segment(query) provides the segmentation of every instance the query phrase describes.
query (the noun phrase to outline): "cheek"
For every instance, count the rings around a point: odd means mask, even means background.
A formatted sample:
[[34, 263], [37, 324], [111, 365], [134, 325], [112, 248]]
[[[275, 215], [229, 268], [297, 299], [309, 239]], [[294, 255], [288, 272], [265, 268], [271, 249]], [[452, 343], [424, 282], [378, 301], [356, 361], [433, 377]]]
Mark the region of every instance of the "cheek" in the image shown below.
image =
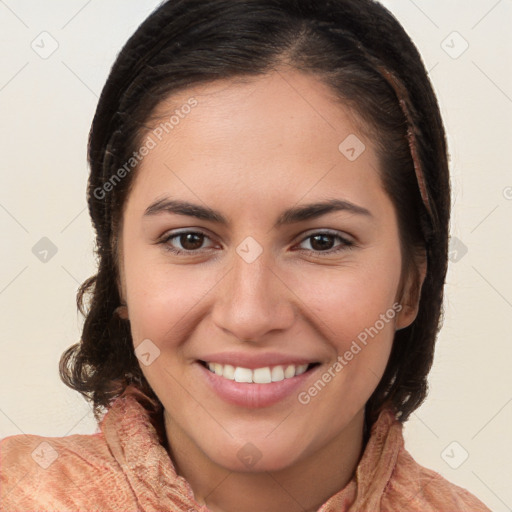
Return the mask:
[[[194, 314], [194, 308], [203, 300], [206, 293], [213, 285], [212, 267], [202, 266], [172, 264], [170, 256], [162, 245], [151, 245], [142, 231], [125, 229], [123, 233], [123, 263], [124, 277], [132, 334], [135, 346], [147, 337], [157, 343], [172, 341], [170, 337], [179, 337], [180, 326], [186, 323], [189, 316]], [[128, 217], [125, 226], [135, 224], [135, 220]]]
[[395, 298], [400, 279], [400, 254], [392, 250], [386, 262], [382, 257], [378, 262], [369, 261], [364, 264], [356, 264], [336, 269], [332, 268], [327, 272], [312, 271], [296, 277], [294, 285], [306, 308], [316, 317], [325, 337], [342, 350], [368, 328], [372, 327], [387, 312], [388, 321], [384, 327], [378, 322], [379, 330], [388, 331], [387, 327], [396, 314]]
[[130, 306], [130, 320], [135, 344], [139, 340], [146, 338], [163, 341], [178, 335], [181, 325], [185, 325], [189, 314], [193, 314], [194, 307], [199, 303], [206, 293], [205, 287], [206, 281], [199, 278], [201, 273], [174, 269], [165, 265], [155, 265], [142, 272], [136, 271], [130, 276], [128, 268], [126, 273], [127, 279], [127, 293]]
[[[303, 285], [299, 296], [304, 297], [304, 308], [314, 320], [316, 328], [322, 331], [320, 335], [331, 347], [332, 359], [312, 386], [302, 390], [299, 402], [315, 408], [315, 413], [318, 418], [330, 417], [332, 433], [352, 415], [355, 415], [370, 397], [382, 377], [389, 359], [394, 337], [396, 316], [402, 307], [394, 301], [400, 278], [400, 269], [391, 264], [385, 271], [374, 266], [347, 269], [324, 277], [317, 276], [313, 285]], [[343, 407], [333, 407], [333, 404], [343, 404]]]

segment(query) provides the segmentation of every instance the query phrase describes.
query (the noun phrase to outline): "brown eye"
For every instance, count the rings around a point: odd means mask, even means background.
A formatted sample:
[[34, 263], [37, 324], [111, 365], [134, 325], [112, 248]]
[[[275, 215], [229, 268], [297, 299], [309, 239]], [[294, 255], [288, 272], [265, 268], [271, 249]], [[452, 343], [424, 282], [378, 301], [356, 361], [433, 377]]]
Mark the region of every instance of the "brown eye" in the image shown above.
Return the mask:
[[197, 249], [201, 247], [204, 240], [204, 235], [197, 233], [187, 233], [185, 234], [181, 234], [177, 237], [180, 243], [185, 250], [193, 250]]
[[178, 254], [183, 254], [196, 252], [200, 252], [199, 249], [202, 249], [205, 239], [209, 239], [209, 237], [203, 233], [190, 231], [183, 232], [169, 235], [164, 238], [161, 242], [168, 251]]
[[[338, 234], [326, 232], [318, 232], [320, 233], [315, 233], [305, 238], [300, 245], [304, 244], [307, 241], [309, 241], [310, 248], [302, 248], [302, 250], [306, 250], [307, 252], [319, 254], [325, 253], [327, 255], [339, 252], [354, 247], [354, 242], [348, 240]], [[335, 243], [336, 239], [342, 243], [336, 245]]]
[[311, 245], [314, 250], [322, 251], [331, 249], [334, 243], [335, 236], [331, 235], [320, 234], [310, 237], [311, 241]]

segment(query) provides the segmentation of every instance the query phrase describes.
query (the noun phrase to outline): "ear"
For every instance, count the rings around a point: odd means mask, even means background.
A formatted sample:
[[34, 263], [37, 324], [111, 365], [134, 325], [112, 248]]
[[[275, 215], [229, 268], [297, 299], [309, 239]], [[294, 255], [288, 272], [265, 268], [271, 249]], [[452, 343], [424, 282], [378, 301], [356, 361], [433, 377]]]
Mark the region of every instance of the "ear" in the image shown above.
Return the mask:
[[115, 313], [120, 318], [125, 320], [129, 320], [128, 309], [126, 299], [126, 292], [124, 265], [124, 261], [121, 241], [119, 237], [116, 241], [115, 246], [114, 246], [118, 256], [117, 259], [118, 270], [117, 274], [116, 283], [120, 299], [121, 305], [116, 308]]
[[[120, 306], [116, 308], [115, 312], [119, 317], [124, 319], [128, 319], [128, 311], [126, 299], [124, 274], [124, 270], [121, 268], [119, 268], [118, 273], [119, 274], [116, 279], [116, 283], [118, 291], [118, 294], [120, 298]], [[122, 260], [120, 265], [122, 265]]]
[[121, 305], [115, 309], [115, 315], [116, 313], [118, 317], [125, 320], [128, 320], [129, 318], [127, 306], [124, 304]]
[[421, 291], [427, 272], [427, 261], [426, 250], [417, 260], [416, 264], [411, 268], [406, 277], [406, 281], [403, 290], [401, 300], [398, 301], [402, 306], [402, 310], [398, 313], [395, 326], [396, 331], [410, 326], [417, 317], [421, 295]]
[[[118, 273], [119, 275], [116, 280], [117, 287], [121, 305], [116, 308], [115, 313], [120, 318], [125, 320], [129, 320], [128, 309], [126, 299], [124, 273], [124, 269], [119, 267]], [[119, 266], [122, 267], [122, 259]]]

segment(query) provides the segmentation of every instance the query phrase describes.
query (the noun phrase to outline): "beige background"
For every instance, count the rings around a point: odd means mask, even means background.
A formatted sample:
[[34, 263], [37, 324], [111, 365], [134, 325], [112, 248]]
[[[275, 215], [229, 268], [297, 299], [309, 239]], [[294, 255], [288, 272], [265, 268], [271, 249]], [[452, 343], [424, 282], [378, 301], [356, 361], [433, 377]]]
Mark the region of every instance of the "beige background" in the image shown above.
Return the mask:
[[[116, 55], [136, 27], [159, 3], [153, 0], [50, 0], [0, 0], [0, 143], [0, 228], [2, 233], [0, 279], [0, 437], [30, 432], [48, 436], [94, 433], [96, 427], [86, 401], [61, 383], [58, 376], [59, 355], [79, 337], [81, 322], [75, 307], [76, 286], [94, 272], [93, 235], [85, 204], [87, 135], [99, 94]], [[512, 115], [512, 37], [512, 4], [511, 0], [446, 1], [422, 0], [388, 0], [384, 2], [403, 24], [419, 48], [438, 95], [449, 136], [453, 190], [452, 253], [446, 288], [445, 321], [439, 339], [428, 399], [405, 426], [406, 445], [417, 461], [476, 494], [494, 511], [512, 511], [512, 379], [511, 375], [512, 339], [510, 332], [512, 313], [512, 175], [511, 171]], [[54, 246], [43, 263], [40, 245], [46, 236]], [[59, 45], [50, 56], [41, 53]]]

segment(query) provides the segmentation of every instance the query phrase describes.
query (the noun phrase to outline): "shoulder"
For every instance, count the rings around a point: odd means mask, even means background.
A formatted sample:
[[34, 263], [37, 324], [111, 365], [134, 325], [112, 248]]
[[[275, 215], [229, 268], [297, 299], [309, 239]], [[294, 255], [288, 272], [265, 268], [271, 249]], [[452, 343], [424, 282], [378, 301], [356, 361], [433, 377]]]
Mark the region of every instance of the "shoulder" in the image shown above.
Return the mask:
[[403, 446], [399, 451], [396, 463], [383, 496], [381, 510], [402, 510], [428, 512], [491, 512], [488, 507], [467, 490], [450, 482], [438, 473], [422, 466], [416, 462], [407, 450]]
[[[62, 437], [45, 437], [34, 435], [18, 435], [7, 437], [0, 441], [0, 501], [3, 511], [34, 510], [101, 510], [107, 507], [116, 507], [129, 505], [132, 494], [123, 472], [109, 448], [102, 433], [87, 435], [74, 435]], [[116, 489], [115, 497], [112, 497], [112, 489]]]

